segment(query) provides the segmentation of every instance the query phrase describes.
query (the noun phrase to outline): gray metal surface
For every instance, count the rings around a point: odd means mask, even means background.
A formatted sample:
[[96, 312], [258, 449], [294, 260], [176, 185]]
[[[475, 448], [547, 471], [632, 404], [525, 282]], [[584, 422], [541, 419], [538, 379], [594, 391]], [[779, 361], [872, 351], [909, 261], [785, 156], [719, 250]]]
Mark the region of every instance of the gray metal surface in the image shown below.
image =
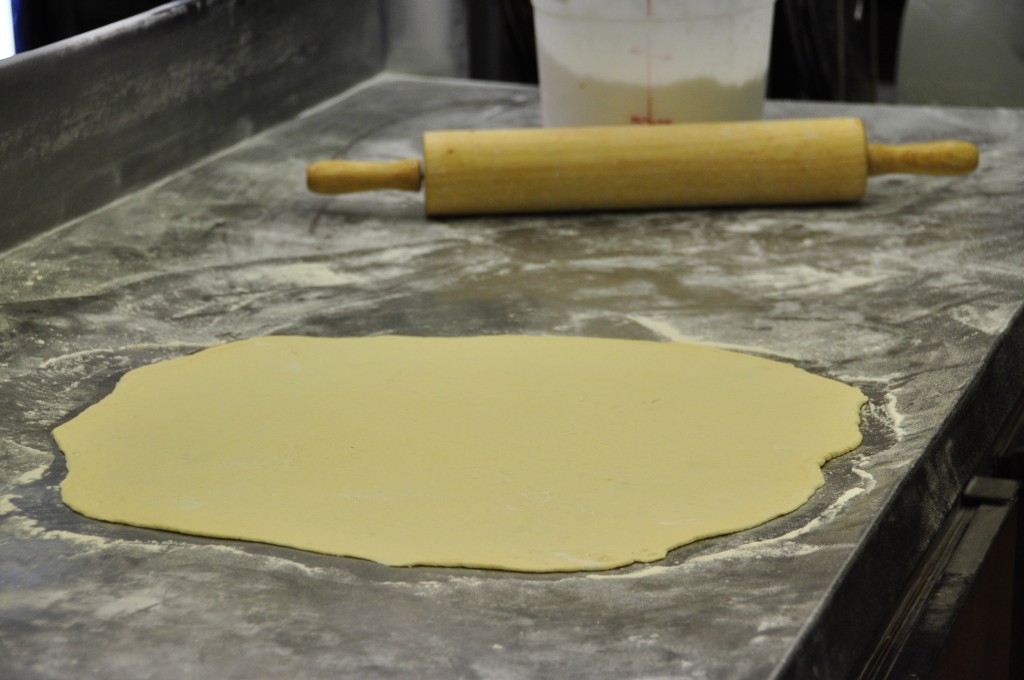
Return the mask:
[[385, 66], [388, 71], [422, 75], [464, 77], [469, 76], [468, 0], [381, 0], [386, 38], [387, 55]]
[[[426, 220], [418, 195], [393, 193], [337, 197], [311, 196], [302, 185], [307, 162], [334, 156], [388, 159], [418, 154], [418, 134], [427, 128], [528, 126], [539, 121], [534, 89], [388, 76], [71, 224], [47, 232], [0, 257], [0, 676], [25, 678], [332, 677], [687, 677], [692, 678], [849, 677], [863, 661], [911, 570], [971, 473], [987, 468], [988, 447], [1021, 390], [1024, 331], [1017, 316], [1024, 290], [1023, 112], [773, 104], [771, 116], [862, 114], [875, 142], [961, 137], [980, 143], [983, 166], [967, 178], [890, 177], [872, 180], [865, 203], [848, 206]], [[92, 521], [68, 510], [58, 498], [65, 465], [48, 432], [103, 395], [128, 368], [233, 339], [273, 333], [325, 335], [536, 333], [701, 341], [737, 346], [857, 385], [869, 395], [863, 448], [825, 466], [826, 485], [801, 510], [751, 530], [682, 547], [658, 564], [590, 574], [533, 575], [458, 569], [398, 568], [270, 546], [197, 538]]]
[[334, 3], [328, 0], [179, 0], [110, 26], [10, 58], [0, 63], [0, 200], [0, 248], [6, 248], [42, 229], [78, 216], [301, 111], [380, 71], [384, 67], [385, 45], [379, 0]]

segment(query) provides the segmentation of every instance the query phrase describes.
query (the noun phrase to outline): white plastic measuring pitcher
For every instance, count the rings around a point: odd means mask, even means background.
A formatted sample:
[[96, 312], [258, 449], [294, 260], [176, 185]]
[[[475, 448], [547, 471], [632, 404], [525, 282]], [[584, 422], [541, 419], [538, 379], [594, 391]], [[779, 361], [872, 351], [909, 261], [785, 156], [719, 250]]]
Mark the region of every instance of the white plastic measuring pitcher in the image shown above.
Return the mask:
[[775, 0], [533, 0], [543, 123], [548, 126], [649, 124], [754, 119], [762, 117]]

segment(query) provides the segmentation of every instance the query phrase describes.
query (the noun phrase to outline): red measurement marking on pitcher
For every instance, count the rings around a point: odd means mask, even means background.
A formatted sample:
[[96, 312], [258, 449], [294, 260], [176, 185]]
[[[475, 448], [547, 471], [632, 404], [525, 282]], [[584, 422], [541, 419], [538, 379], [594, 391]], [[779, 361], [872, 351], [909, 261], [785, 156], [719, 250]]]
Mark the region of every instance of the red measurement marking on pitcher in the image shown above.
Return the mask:
[[[654, 52], [650, 33], [648, 33], [646, 47], [642, 48], [636, 47], [629, 49], [631, 55], [644, 55], [646, 63], [646, 110], [644, 114], [632, 114], [629, 121], [633, 124], [672, 124], [671, 118], [657, 118], [654, 114], [654, 97], [653, 76], [654, 60], [668, 61], [672, 58], [671, 54], [654, 55]], [[647, 0], [646, 13], [649, 28], [652, 25], [650, 21], [653, 15], [653, 0]]]

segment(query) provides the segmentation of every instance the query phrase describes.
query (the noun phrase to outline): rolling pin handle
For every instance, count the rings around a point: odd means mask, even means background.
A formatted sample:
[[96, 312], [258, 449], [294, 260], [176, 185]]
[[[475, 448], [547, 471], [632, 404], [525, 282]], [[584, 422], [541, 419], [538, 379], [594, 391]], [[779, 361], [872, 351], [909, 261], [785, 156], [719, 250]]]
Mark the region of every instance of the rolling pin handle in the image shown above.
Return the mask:
[[979, 160], [979, 153], [976, 145], [963, 141], [937, 141], [924, 143], [899, 145], [868, 144], [868, 173], [872, 176], [896, 173], [904, 173], [930, 175], [960, 175], [968, 173], [977, 168]]
[[307, 169], [307, 186], [311, 192], [325, 194], [337, 194], [390, 189], [409, 191], [418, 191], [422, 183], [421, 165], [419, 159], [405, 159], [386, 162], [335, 160], [320, 161], [309, 165]]

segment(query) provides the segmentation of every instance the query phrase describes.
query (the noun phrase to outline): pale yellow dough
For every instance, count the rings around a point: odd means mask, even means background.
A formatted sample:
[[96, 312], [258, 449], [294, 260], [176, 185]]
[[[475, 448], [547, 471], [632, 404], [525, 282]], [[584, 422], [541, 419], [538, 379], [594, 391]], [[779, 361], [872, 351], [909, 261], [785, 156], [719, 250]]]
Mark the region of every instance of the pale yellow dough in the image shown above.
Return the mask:
[[662, 559], [670, 549], [700, 538], [752, 527], [801, 506], [824, 481], [819, 467], [828, 459], [860, 445], [859, 412], [866, 399], [858, 390], [781, 363], [698, 345], [563, 337], [422, 338], [385, 336], [364, 338], [267, 337], [232, 343], [128, 372], [110, 395], [53, 432], [70, 470], [60, 490], [67, 505], [93, 518], [202, 535], [252, 540], [368, 559], [390, 565], [449, 565], [529, 571], [593, 570]]

